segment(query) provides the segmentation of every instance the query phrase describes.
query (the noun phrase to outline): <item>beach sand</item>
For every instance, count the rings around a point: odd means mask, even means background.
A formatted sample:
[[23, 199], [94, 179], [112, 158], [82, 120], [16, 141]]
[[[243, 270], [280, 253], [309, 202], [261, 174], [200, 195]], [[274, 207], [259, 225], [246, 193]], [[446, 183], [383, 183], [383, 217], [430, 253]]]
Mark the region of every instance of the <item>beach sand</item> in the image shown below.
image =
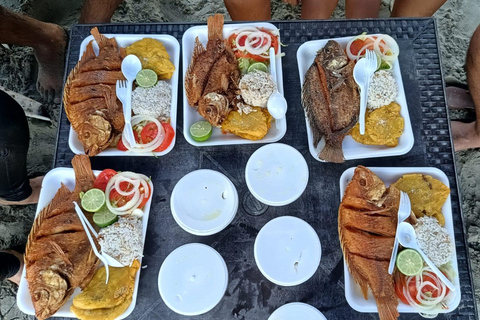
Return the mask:
[[[477, 0], [449, 0], [435, 15], [438, 21], [444, 75], [447, 82], [455, 81], [466, 82], [466, 76], [463, 67], [470, 37], [479, 22], [480, 7]], [[194, 0], [126, 0], [115, 13], [112, 22], [129, 22], [206, 21], [207, 16], [213, 13], [227, 13], [222, 1]], [[477, 304], [480, 296], [480, 214], [480, 149], [456, 153], [456, 158], [463, 203], [463, 209], [476, 290]], [[7, 49], [0, 46], [0, 85], [36, 100], [42, 101], [35, 89], [36, 65], [31, 48], [14, 47]], [[28, 173], [32, 176], [43, 174], [51, 169], [55, 144], [59, 106], [44, 104], [44, 110], [53, 120], [52, 124], [37, 120], [29, 119], [31, 142], [28, 159]], [[0, 0], [0, 5], [28, 14], [40, 20], [56, 23], [68, 28], [78, 20], [82, 3], [81, 0], [62, 1], [58, 0]], [[0, 207], [0, 249], [12, 248], [23, 249], [33, 220], [35, 205], [23, 207]], [[0, 319], [32, 319], [19, 311], [15, 303], [16, 286], [6, 281], [0, 283]], [[273, 20], [299, 19], [299, 9], [275, 0], [272, 4]], [[389, 13], [390, 0], [382, 0], [380, 17], [388, 17]], [[471, 119], [472, 112], [450, 112], [453, 119]], [[340, 0], [339, 5], [334, 13], [334, 18], [344, 18], [344, 0]]]

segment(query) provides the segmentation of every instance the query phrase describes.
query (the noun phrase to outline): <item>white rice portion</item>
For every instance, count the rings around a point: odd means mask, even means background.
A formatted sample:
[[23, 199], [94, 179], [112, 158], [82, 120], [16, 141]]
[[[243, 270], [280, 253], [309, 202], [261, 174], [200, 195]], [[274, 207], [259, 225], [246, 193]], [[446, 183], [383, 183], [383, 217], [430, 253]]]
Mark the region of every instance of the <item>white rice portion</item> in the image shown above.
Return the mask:
[[98, 240], [102, 250], [114, 258], [122, 264], [126, 266], [130, 265], [134, 259], [139, 259], [142, 255], [143, 250], [142, 231], [142, 222], [139, 218], [128, 216], [124, 217], [119, 217], [118, 221], [111, 225], [100, 230]]
[[164, 81], [159, 81], [155, 86], [148, 88], [137, 87], [132, 93], [132, 110], [135, 115], [148, 115], [156, 118], [162, 121], [166, 121], [170, 118], [171, 102], [171, 85]]
[[398, 86], [391, 72], [386, 70], [380, 70], [375, 73], [372, 77], [369, 87], [368, 94], [368, 101], [367, 106], [371, 109], [375, 109], [380, 107], [385, 106], [393, 102], [397, 98], [398, 92]]
[[239, 86], [241, 91], [241, 95], [245, 102], [247, 104], [251, 106], [266, 107], [270, 95], [274, 92], [276, 87], [270, 74], [262, 71], [257, 70], [255, 71], [244, 75], [240, 81]]
[[451, 239], [445, 228], [442, 228], [435, 217], [424, 216], [417, 219], [417, 225], [415, 226], [415, 230], [419, 246], [423, 251], [438, 268], [451, 261], [453, 250], [453, 244]]

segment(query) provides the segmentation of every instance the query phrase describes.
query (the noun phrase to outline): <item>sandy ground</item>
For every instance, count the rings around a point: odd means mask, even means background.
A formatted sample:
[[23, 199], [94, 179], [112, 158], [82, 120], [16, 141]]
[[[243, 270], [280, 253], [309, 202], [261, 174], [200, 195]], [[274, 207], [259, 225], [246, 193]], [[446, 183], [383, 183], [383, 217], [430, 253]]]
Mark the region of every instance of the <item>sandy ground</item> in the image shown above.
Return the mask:
[[[438, 19], [443, 67], [446, 81], [456, 81], [465, 82], [464, 62], [469, 40], [479, 21], [480, 7], [478, 0], [449, 0], [435, 15]], [[126, 0], [115, 13], [113, 22], [205, 21], [207, 16], [212, 13], [227, 13], [222, 1], [192, 0]], [[480, 149], [457, 153], [456, 158], [463, 202], [463, 206], [476, 289], [477, 303], [479, 303], [480, 281], [480, 207]], [[31, 48], [14, 47], [8, 50], [0, 46], [0, 85], [23, 94], [33, 99], [42, 101], [35, 89], [36, 69], [35, 61]], [[44, 110], [53, 120], [52, 124], [29, 119], [31, 140], [28, 161], [28, 172], [32, 176], [46, 173], [52, 166], [59, 106], [44, 104]], [[0, 5], [28, 14], [40, 20], [56, 23], [68, 28], [78, 20], [82, 0], [63, 1], [59, 0], [0, 0]], [[35, 206], [0, 208], [0, 249], [13, 248], [20, 250], [24, 247], [29, 230], [33, 221]], [[15, 301], [16, 287], [6, 281], [0, 283], [0, 319], [30, 319], [17, 309]], [[273, 19], [279, 20], [288, 19], [298, 19], [300, 12], [298, 8], [284, 4], [279, 0], [274, 0], [272, 4]], [[452, 112], [451, 117], [455, 119], [472, 119], [472, 112]], [[389, 17], [390, 0], [383, 0], [380, 17]], [[344, 0], [340, 0], [339, 5], [334, 13], [334, 18], [344, 18]]]

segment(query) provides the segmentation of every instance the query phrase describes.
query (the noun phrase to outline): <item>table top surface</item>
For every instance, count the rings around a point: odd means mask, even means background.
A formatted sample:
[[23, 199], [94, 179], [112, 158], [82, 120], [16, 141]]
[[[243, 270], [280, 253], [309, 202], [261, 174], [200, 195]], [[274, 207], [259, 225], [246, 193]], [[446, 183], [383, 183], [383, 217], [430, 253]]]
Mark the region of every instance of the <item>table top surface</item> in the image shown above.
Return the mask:
[[[201, 316], [187, 317], [191, 319], [267, 319], [278, 307], [291, 302], [305, 302], [319, 309], [329, 319], [378, 319], [377, 315], [356, 312], [347, 303], [344, 292], [343, 259], [337, 232], [337, 213], [340, 200], [339, 178], [347, 168], [359, 165], [378, 167], [437, 167], [446, 173], [450, 182], [456, 246], [462, 295], [460, 306], [449, 315], [439, 315], [436, 319], [477, 319], [477, 312], [472, 287], [472, 280], [456, 176], [444, 90], [435, 19], [390, 19], [272, 22], [279, 28], [284, 46], [283, 70], [284, 90], [288, 105], [286, 134], [279, 142], [294, 146], [306, 159], [310, 173], [307, 188], [301, 197], [291, 204], [281, 207], [269, 207], [256, 201], [248, 191], [245, 180], [245, 167], [250, 155], [263, 144], [227, 146], [195, 147], [189, 144], [183, 136], [182, 80], [179, 80], [178, 112], [176, 145], [170, 153], [162, 157], [95, 157], [91, 159], [93, 169], [109, 168], [139, 172], [152, 177], [155, 189], [149, 221], [136, 308], [129, 319], [188, 319], [171, 311], [164, 303], [159, 294], [157, 280], [160, 267], [167, 255], [181, 245], [194, 242], [204, 243], [216, 249], [223, 257], [228, 267], [229, 282], [225, 296], [213, 310]], [[357, 35], [363, 32], [388, 34], [397, 40], [401, 52], [399, 59], [415, 141], [413, 149], [404, 156], [346, 161], [342, 164], [320, 163], [309, 154], [304, 114], [300, 97], [301, 89], [295, 53], [301, 44], [307, 41]], [[253, 245], [259, 230], [271, 219], [285, 215], [297, 216], [308, 222], [316, 231], [322, 243], [322, 256], [319, 268], [311, 279], [298, 286], [284, 287], [273, 284], [262, 275], [255, 263]], [[215, 235], [204, 237], [195, 236], [186, 232], [174, 221], [170, 209], [170, 196], [175, 185], [185, 174], [198, 169], [213, 169], [225, 174], [233, 183], [238, 191], [240, 204], [236, 217], [227, 228]], [[183, 33], [194, 24], [114, 24], [98, 26], [101, 33], [124, 34], [169, 34], [181, 41]], [[62, 107], [54, 167], [70, 167], [73, 154], [68, 145], [69, 123]], [[79, 56], [80, 43], [89, 33], [92, 26], [81, 25], [72, 27], [68, 55], [66, 75], [75, 66]], [[400, 319], [420, 319], [419, 314], [402, 314]]]

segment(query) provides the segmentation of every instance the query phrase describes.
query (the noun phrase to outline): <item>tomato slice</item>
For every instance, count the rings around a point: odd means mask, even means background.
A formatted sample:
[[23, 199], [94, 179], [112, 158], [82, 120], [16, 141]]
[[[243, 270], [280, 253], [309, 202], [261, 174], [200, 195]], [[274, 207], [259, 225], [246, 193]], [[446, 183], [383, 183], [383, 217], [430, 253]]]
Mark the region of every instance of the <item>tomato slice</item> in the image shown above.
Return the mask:
[[[133, 198], [133, 194], [126, 196], [121, 195], [116, 189], [112, 189], [109, 195], [109, 200], [114, 207], [121, 207], [125, 205], [125, 204]], [[128, 182], [124, 181], [119, 184], [120, 189], [123, 191], [130, 191], [133, 186]]]
[[144, 126], [144, 127], [141, 131], [141, 139], [144, 144], [149, 143], [154, 140], [158, 133], [158, 129], [156, 124], [153, 122], [151, 122]]
[[[395, 290], [398, 297], [405, 304], [409, 305], [409, 303], [403, 292], [406, 285], [406, 276], [397, 271], [396, 271], [394, 279], [395, 281]], [[420, 304], [416, 297], [418, 292], [416, 286], [415, 279], [413, 279], [409, 282], [407, 290], [415, 303]], [[434, 298], [438, 297], [441, 293], [439, 290], [430, 285], [425, 285], [422, 289], [422, 293], [426, 293], [428, 292], [431, 297]], [[423, 275], [423, 282], [430, 281], [428, 282], [434, 283], [438, 281], [438, 277], [432, 272], [428, 272], [427, 274]], [[446, 288], [445, 296], [448, 295], [450, 290]]]
[[117, 172], [115, 170], [111, 169], [105, 169], [98, 175], [94, 182], [93, 187], [99, 189], [103, 191], [105, 191], [107, 185], [110, 180], [113, 176], [117, 174]]
[[126, 147], [123, 142], [123, 138], [121, 136], [117, 143], [117, 149], [121, 151], [128, 151], [128, 149]]
[[165, 133], [165, 136], [163, 141], [160, 146], [155, 149], [154, 152], [161, 152], [167, 149], [170, 145], [175, 135], [175, 133], [170, 123], [162, 123]]
[[[141, 203], [139, 207], [141, 210], [144, 207], [150, 198], [152, 194], [151, 193], [151, 188], [149, 183], [148, 185], [149, 193], [148, 197], [144, 197], [144, 198]], [[143, 189], [142, 191], [143, 187], [140, 187], [140, 193], [143, 194], [144, 194], [144, 190]]]
[[245, 46], [245, 43], [248, 37], [248, 35], [243, 35], [245, 36], [241, 36], [238, 40], [238, 44], [236, 45], [243, 46], [241, 47]]

